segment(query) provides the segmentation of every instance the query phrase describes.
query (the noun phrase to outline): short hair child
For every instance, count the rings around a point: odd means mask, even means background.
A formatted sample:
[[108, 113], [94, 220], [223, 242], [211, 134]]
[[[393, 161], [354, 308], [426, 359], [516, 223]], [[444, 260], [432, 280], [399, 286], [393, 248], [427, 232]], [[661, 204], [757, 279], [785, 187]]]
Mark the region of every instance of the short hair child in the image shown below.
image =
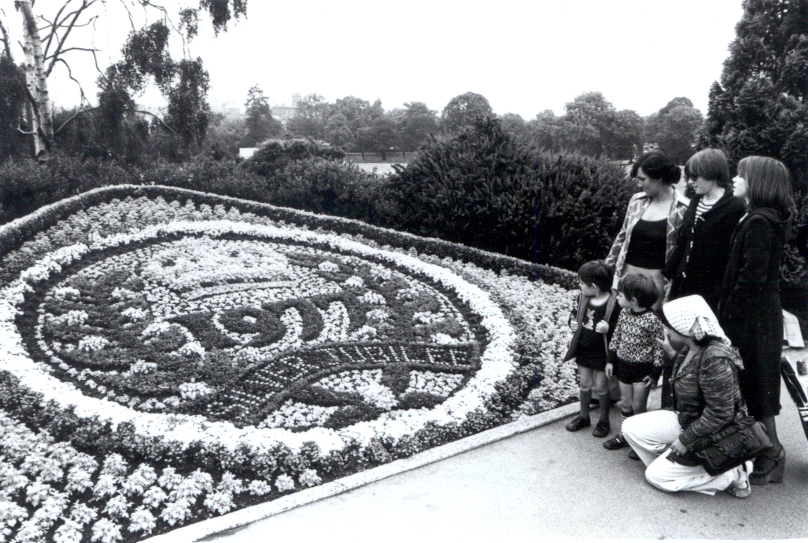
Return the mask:
[[608, 358], [607, 342], [611, 332], [615, 325], [619, 309], [616, 305], [616, 297], [610, 288], [613, 281], [613, 268], [602, 260], [586, 262], [580, 269], [578, 274], [581, 293], [570, 316], [569, 324], [574, 333], [569, 349], [564, 360], [575, 359], [579, 377], [580, 414], [565, 426], [568, 431], [577, 431], [590, 425], [590, 404], [593, 389], [597, 394], [600, 407], [600, 418], [593, 432], [594, 437], [605, 437], [609, 431], [609, 412], [611, 405], [609, 390], [605, 369]]
[[[609, 361], [606, 367], [606, 376], [617, 375], [621, 390], [621, 422], [634, 414], [645, 412], [647, 408], [647, 399], [651, 387], [660, 376], [664, 361], [662, 343], [664, 339], [664, 332], [662, 323], [652, 308], [658, 297], [658, 292], [655, 282], [650, 277], [636, 273], [623, 275], [618, 284], [618, 302], [623, 309], [620, 313], [609, 347]], [[628, 445], [621, 432], [617, 436], [604, 442], [604, 447], [612, 450], [621, 448]]]
[[620, 278], [618, 285], [618, 291], [623, 293], [627, 299], [636, 299], [639, 306], [644, 309], [650, 309], [658, 299], [659, 293], [655, 283], [650, 277], [640, 274], [627, 274]]
[[579, 270], [578, 276], [581, 281], [589, 285], [597, 286], [601, 292], [608, 292], [612, 285], [614, 269], [603, 260], [596, 260], [585, 263]]

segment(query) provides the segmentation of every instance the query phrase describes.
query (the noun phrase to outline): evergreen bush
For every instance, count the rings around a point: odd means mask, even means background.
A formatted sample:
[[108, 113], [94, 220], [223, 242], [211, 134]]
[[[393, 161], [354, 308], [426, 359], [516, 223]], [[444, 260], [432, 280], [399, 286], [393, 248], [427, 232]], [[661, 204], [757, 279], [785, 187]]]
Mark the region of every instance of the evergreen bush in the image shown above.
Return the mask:
[[605, 257], [618, 230], [634, 187], [627, 180], [624, 168], [607, 160], [575, 154], [555, 154], [526, 147], [513, 141], [496, 119], [484, 119], [453, 139], [433, 139], [424, 146], [405, 169], [399, 169], [389, 182], [396, 213], [387, 218], [388, 226], [541, 263], [549, 263], [566, 269], [576, 269], [585, 261]]

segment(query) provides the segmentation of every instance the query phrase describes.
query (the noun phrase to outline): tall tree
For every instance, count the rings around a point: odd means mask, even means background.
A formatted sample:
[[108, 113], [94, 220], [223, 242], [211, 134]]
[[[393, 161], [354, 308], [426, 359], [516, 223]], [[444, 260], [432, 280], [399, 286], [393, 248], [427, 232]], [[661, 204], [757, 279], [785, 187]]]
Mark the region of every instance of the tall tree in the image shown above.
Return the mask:
[[694, 152], [698, 134], [703, 122], [703, 117], [700, 111], [692, 106], [692, 102], [685, 98], [674, 98], [654, 116], [653, 131], [649, 136], [648, 140], [658, 144], [659, 150], [665, 153], [679, 164], [684, 164]]
[[797, 190], [808, 191], [808, 0], [743, 0], [744, 13], [736, 28], [736, 37], [730, 46], [730, 55], [725, 61], [720, 81], [713, 84], [710, 90], [707, 117], [698, 141], [701, 147], [712, 146], [721, 147], [735, 160], [754, 154], [766, 155], [780, 159], [790, 168]]
[[255, 85], [249, 89], [247, 99], [245, 103], [245, 124], [247, 132], [242, 141], [242, 147], [255, 147], [261, 142], [271, 137], [277, 137], [282, 133], [283, 129], [282, 124], [272, 116], [269, 100], [258, 85]]
[[324, 97], [318, 94], [309, 94], [301, 99], [297, 104], [295, 115], [288, 123], [287, 128], [290, 133], [298, 136], [307, 137], [314, 139], [323, 140], [325, 136], [325, 128], [328, 120], [332, 113], [333, 106], [325, 101]]
[[[55, 134], [61, 127], [53, 128], [52, 103], [47, 80], [58, 66], [64, 68], [69, 76], [79, 85], [82, 97], [86, 100], [81, 83], [72, 76], [71, 63], [80, 62], [79, 54], [91, 54], [97, 68], [96, 49], [93, 45], [93, 35], [81, 31], [96, 28], [107, 15], [109, 6], [108, 0], [67, 0], [55, 5], [53, 14], [36, 13], [34, 9], [47, 9], [41, 1], [35, 5], [34, 0], [15, 0], [14, 5], [22, 20], [23, 34], [22, 49], [25, 59], [23, 64], [26, 77], [28, 106], [31, 113], [31, 125], [28, 133], [33, 136], [35, 151], [38, 155], [47, 155], [51, 150]], [[170, 28], [179, 31], [185, 40], [191, 40], [198, 31], [198, 17], [200, 13], [208, 13], [215, 32], [226, 29], [228, 22], [246, 14], [247, 0], [201, 0], [198, 8], [186, 8], [179, 13], [177, 26], [171, 23], [166, 8], [149, 0], [118, 0], [118, 4], [130, 14], [130, 21], [134, 21], [130, 6], [139, 5], [145, 14], [155, 17], [164, 23], [162, 27], [148, 27], [155, 31], [144, 36], [133, 50], [140, 59], [153, 63], [141, 73], [153, 76], [159, 85], [160, 60], [165, 60], [165, 41], [162, 32]], [[179, 69], [185, 76], [180, 75], [175, 84], [187, 87], [194, 60]], [[0, 10], [0, 25], [6, 30], [8, 13]], [[165, 76], [174, 70], [169, 66], [165, 72]], [[177, 86], [173, 94], [184, 92]], [[160, 88], [167, 94], [167, 88]]]
[[426, 139], [429, 135], [437, 133], [438, 129], [438, 121], [437, 112], [428, 108], [426, 104], [422, 102], [406, 102], [399, 118], [399, 128], [401, 145], [403, 150], [408, 151], [416, 150]]
[[451, 99], [444, 109], [441, 116], [441, 123], [443, 131], [450, 133], [456, 133], [466, 128], [473, 126], [476, 120], [486, 117], [494, 117], [493, 111], [488, 100], [483, 95], [472, 92], [467, 92]]
[[635, 148], [641, 147], [642, 137], [642, 118], [632, 110], [617, 111], [601, 92], [586, 92], [576, 97], [565, 105], [565, 115], [561, 118], [557, 128], [558, 140], [562, 148], [573, 150], [592, 156], [606, 156], [616, 159], [630, 159], [635, 153]]

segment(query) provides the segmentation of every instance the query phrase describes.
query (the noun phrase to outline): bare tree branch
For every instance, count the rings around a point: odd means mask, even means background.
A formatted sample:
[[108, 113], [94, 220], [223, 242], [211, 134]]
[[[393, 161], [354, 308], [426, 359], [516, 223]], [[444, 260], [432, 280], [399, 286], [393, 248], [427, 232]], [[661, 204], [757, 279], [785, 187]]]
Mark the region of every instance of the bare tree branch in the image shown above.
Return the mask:
[[[71, 48], [66, 48], [61, 51], [62, 54], [70, 51], [77, 50], [89, 52], [100, 52], [100, 49], [91, 48], [75, 47], [69, 47]], [[54, 58], [53, 56], [44, 56], [45, 60], [49, 59]], [[64, 60], [60, 57], [55, 60], [57, 61]]]
[[57, 134], [66, 126], [75, 119], [80, 116], [91, 111], [99, 109], [99, 105], [94, 107], [87, 108], [80, 110], [73, 115], [69, 118], [56, 130], [55, 129], [55, 134]]
[[[46, 76], [49, 76], [52, 71], [55, 64], [56, 60], [61, 52], [63, 46], [78, 18], [82, 12], [94, 4], [98, 0], [82, 0], [82, 6], [71, 13], [65, 16], [64, 20], [72, 16], [72, 20], [65, 31], [65, 32], [59, 40], [56, 50], [53, 54], [50, 64], [45, 72]], [[59, 22], [60, 26], [63, 22]]]
[[36, 132], [32, 130], [30, 131], [26, 131], [21, 128], [22, 127], [10, 125], [10, 129], [11, 128], [15, 130], [19, 133], [25, 135], [34, 135]]
[[[48, 37], [48, 39], [44, 49], [44, 53], [46, 56], [52, 41], [56, 33], [58, 27], [57, 23], [61, 14], [70, 2], [68, 1], [59, 10], [54, 18], [53, 22], [50, 23], [52, 29]], [[41, 18], [47, 22], [47, 20], [43, 17]]]
[[178, 135], [176, 131], [168, 125], [158, 116], [150, 112], [146, 111], [137, 110], [136, 113], [144, 114], [149, 115], [153, 117], [164, 127], [169, 130], [172, 134], [177, 135]]
[[10, 44], [9, 36], [7, 30], [0, 20], [0, 32], [2, 32], [2, 41], [4, 45], [6, 54], [9, 60], [13, 62], [13, 59], [11, 51]]
[[79, 89], [80, 94], [82, 103], [90, 101], [87, 99], [82, 86], [80, 82], [73, 76], [72, 71], [69, 65], [64, 59], [60, 58], [56, 61], [63, 63], [67, 69], [69, 78], [74, 81], [77, 85]]

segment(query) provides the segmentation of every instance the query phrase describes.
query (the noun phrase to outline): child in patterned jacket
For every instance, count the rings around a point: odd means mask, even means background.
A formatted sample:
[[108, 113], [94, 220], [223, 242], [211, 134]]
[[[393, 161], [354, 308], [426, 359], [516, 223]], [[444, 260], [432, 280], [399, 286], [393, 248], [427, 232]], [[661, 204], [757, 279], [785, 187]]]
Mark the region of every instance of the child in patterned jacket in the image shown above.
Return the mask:
[[[609, 345], [609, 360], [605, 369], [607, 376], [616, 375], [619, 381], [622, 396], [621, 407], [621, 425], [626, 418], [646, 411], [649, 392], [661, 375], [664, 362], [663, 354], [664, 328], [659, 318], [651, 309], [658, 297], [657, 288], [652, 278], [638, 274], [627, 274], [619, 280], [617, 301], [622, 309]], [[613, 450], [625, 447], [627, 443], [620, 431], [617, 436], [604, 442], [604, 447]], [[633, 451], [628, 455], [634, 459], [638, 459]]]

